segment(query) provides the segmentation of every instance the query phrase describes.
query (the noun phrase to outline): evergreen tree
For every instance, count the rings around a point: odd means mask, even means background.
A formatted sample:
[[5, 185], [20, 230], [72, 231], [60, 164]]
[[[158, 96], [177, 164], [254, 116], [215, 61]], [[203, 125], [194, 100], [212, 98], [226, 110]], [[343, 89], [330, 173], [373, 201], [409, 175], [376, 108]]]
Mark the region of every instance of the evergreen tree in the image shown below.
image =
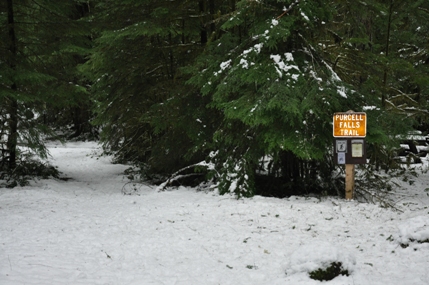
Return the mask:
[[[420, 113], [425, 108], [419, 108], [412, 99], [416, 97], [412, 90], [416, 90], [427, 85], [424, 79], [426, 72], [417, 71], [416, 68], [421, 68], [427, 55], [427, 42], [424, 35], [419, 31], [427, 29], [427, 13], [422, 12], [427, 9], [428, 1], [414, 1], [410, 4], [406, 1], [370, 1], [365, 3], [346, 3], [342, 7], [342, 13], [338, 14], [344, 19], [336, 19], [343, 29], [337, 29], [339, 36], [342, 40], [341, 47], [341, 54], [337, 54], [336, 62], [340, 69], [353, 67], [355, 71], [353, 84], [367, 93], [380, 92], [376, 95], [382, 100], [382, 105], [388, 109], [394, 109], [398, 112], [407, 113]], [[347, 53], [347, 50], [354, 53], [355, 57]]]
[[6, 0], [0, 4], [1, 37], [0, 50], [1, 55], [0, 66], [0, 108], [2, 131], [0, 140], [2, 152], [1, 164], [3, 170], [11, 171], [16, 167], [19, 156], [18, 145], [23, 145], [42, 157], [47, 156], [42, 137], [48, 130], [43, 122], [43, 117], [46, 112], [47, 105], [58, 106], [71, 103], [77, 95], [86, 93], [85, 88], [72, 82], [78, 77], [74, 57], [85, 52], [83, 42], [87, 33], [81, 22], [75, 21], [71, 18], [79, 1], [69, 0], [60, 2], [49, 0]]
[[221, 26], [224, 33], [220, 39], [211, 43], [210, 56], [203, 56], [200, 63], [202, 74], [191, 79], [191, 83], [201, 87], [203, 94], [212, 96], [211, 106], [222, 112], [224, 117], [222, 124], [215, 133], [214, 140], [218, 145], [219, 151], [216, 158], [219, 168], [223, 170], [220, 182], [221, 192], [233, 192], [239, 195], [253, 195], [254, 176], [260, 159], [265, 156], [271, 156], [275, 162], [269, 172], [274, 176], [281, 172], [285, 183], [297, 183], [301, 179], [310, 179], [305, 175], [315, 175], [309, 173], [298, 175], [301, 163], [315, 159], [322, 160], [330, 133], [325, 132], [329, 125], [332, 110], [339, 107], [343, 101], [346, 106], [347, 88], [332, 69], [317, 52], [313, 42], [314, 34], [323, 27], [323, 21], [328, 22], [331, 12], [316, 1], [294, 2], [284, 1], [239, 1], [235, 10]]
[[[381, 0], [356, 1], [286, 0], [255, 0], [225, 1], [217, 0], [181, 1], [129, 0], [123, 1], [99, 0], [95, 4], [81, 0], [7, 0], [0, 3], [1, 36], [3, 40], [0, 44], [0, 146], [2, 150], [1, 169], [14, 170], [19, 160], [19, 144], [23, 144], [42, 156], [47, 155], [41, 136], [49, 131], [47, 126], [73, 125], [74, 137], [91, 130], [89, 123], [91, 106], [94, 98], [97, 125], [103, 129], [102, 140], [106, 150], [114, 154], [117, 159], [143, 165], [155, 173], [169, 173], [207, 158], [215, 164], [221, 193], [233, 192], [238, 196], [250, 196], [261, 191], [261, 186], [276, 182], [282, 190], [276, 196], [287, 195], [289, 189], [320, 191], [332, 184], [331, 173], [335, 166], [331, 159], [332, 129], [332, 113], [349, 110], [368, 112], [368, 135], [372, 164], [376, 166], [388, 165], [392, 147], [397, 145], [397, 134], [404, 134], [413, 127], [427, 131], [429, 96], [428, 61], [429, 2], [422, 0], [413, 1]], [[90, 58], [85, 58], [93, 44]], [[87, 90], [90, 84], [92, 96]]]
[[109, 1], [100, 1], [96, 7], [97, 15], [96, 22], [100, 24], [99, 35], [96, 40], [96, 47], [89, 61], [85, 66], [85, 71], [94, 81], [92, 89], [97, 99], [98, 106], [96, 123], [103, 127], [102, 139], [105, 148], [113, 153], [118, 160], [128, 161], [149, 166], [156, 173], [167, 173], [178, 169], [196, 157], [201, 156], [200, 151], [193, 151], [193, 138], [197, 139], [210, 128], [210, 124], [202, 123], [201, 116], [206, 116], [203, 111], [206, 99], [201, 98], [197, 92], [184, 85], [186, 77], [181, 68], [187, 66], [200, 52], [202, 47], [209, 39], [211, 33], [210, 20], [213, 1], [181, 1], [163, 2], [149, 0], [145, 1], [124, 1], [120, 3]]
[[65, 100], [58, 104], [54, 102], [47, 102], [46, 108], [43, 119], [44, 123], [57, 130], [67, 139], [97, 139], [98, 135], [98, 130], [90, 122], [93, 118], [93, 101], [88, 90], [90, 86], [88, 79], [83, 76], [78, 68], [81, 65], [85, 63], [92, 47], [91, 27], [93, 4], [88, 1], [77, 1], [70, 7], [71, 11], [67, 14], [68, 20], [75, 23], [76, 30], [63, 35], [61, 40], [63, 44], [62, 50], [58, 54], [62, 53], [61, 57], [62, 71], [62, 80], [68, 80], [68, 86], [63, 86], [64, 90], [60, 91], [64, 94], [68, 94]]

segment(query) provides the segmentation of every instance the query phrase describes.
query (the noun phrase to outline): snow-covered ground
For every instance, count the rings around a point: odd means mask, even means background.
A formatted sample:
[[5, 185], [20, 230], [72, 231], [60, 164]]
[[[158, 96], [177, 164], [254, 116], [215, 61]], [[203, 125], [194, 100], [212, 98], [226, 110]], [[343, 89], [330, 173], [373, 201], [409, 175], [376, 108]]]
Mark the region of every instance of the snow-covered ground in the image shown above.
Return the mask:
[[0, 284], [180, 284], [184, 285], [219, 284], [322, 284], [309, 278], [308, 271], [340, 260], [350, 276], [341, 276], [323, 283], [360, 285], [383, 284], [395, 285], [429, 284], [429, 243], [418, 243], [417, 240], [429, 239], [429, 173], [422, 174], [407, 186], [397, 190], [397, 207], [404, 212], [373, 205], [327, 197], [322, 199], [299, 197], [284, 199], [258, 197], [237, 200], [233, 197], [201, 192], [185, 187], [169, 191], [157, 192], [155, 187], [141, 186], [139, 195], [123, 195], [121, 190], [127, 181], [122, 174], [126, 166], [110, 164], [109, 157], [98, 157], [99, 149], [95, 143], [69, 143], [65, 145], [51, 144], [52, 161], [69, 181], [53, 179], [36, 181], [27, 187], [0, 190]]

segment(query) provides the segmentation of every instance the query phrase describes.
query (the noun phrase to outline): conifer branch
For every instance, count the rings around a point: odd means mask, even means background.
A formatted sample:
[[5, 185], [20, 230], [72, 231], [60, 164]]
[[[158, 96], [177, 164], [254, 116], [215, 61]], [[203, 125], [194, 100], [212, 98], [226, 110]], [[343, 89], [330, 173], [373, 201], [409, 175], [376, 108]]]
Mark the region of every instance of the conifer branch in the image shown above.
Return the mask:
[[288, 12], [292, 10], [293, 7], [297, 5], [300, 1], [301, 0], [297, 0], [291, 4], [283, 13], [276, 18], [278, 20], [288, 13]]
[[164, 65], [160, 65], [151, 70], [146, 72], [146, 75], [148, 75], [163, 67], [164, 67]]
[[381, 204], [382, 206], [390, 208], [403, 213], [404, 211], [400, 209], [395, 205], [393, 201], [390, 201], [386, 196], [390, 193], [381, 191], [381, 195], [382, 194], [386, 195], [384, 197], [376, 192], [365, 189], [363, 187], [361, 188], [357, 188], [356, 190], [356, 194], [360, 195], [362, 198], [368, 202], [376, 203], [377, 202]]
[[429, 14], [429, 9], [424, 8], [422, 7], [418, 7], [418, 9], [423, 11]]

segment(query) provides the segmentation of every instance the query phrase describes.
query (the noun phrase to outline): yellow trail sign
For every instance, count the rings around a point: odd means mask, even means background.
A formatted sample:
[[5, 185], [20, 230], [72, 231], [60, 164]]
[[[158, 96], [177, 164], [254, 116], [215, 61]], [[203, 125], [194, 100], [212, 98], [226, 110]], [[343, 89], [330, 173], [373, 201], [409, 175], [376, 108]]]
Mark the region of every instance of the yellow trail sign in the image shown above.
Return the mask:
[[360, 138], [366, 137], [366, 125], [367, 127], [366, 113], [362, 112], [344, 112], [340, 113], [335, 113], [333, 116], [333, 136], [336, 137], [362, 137]]

